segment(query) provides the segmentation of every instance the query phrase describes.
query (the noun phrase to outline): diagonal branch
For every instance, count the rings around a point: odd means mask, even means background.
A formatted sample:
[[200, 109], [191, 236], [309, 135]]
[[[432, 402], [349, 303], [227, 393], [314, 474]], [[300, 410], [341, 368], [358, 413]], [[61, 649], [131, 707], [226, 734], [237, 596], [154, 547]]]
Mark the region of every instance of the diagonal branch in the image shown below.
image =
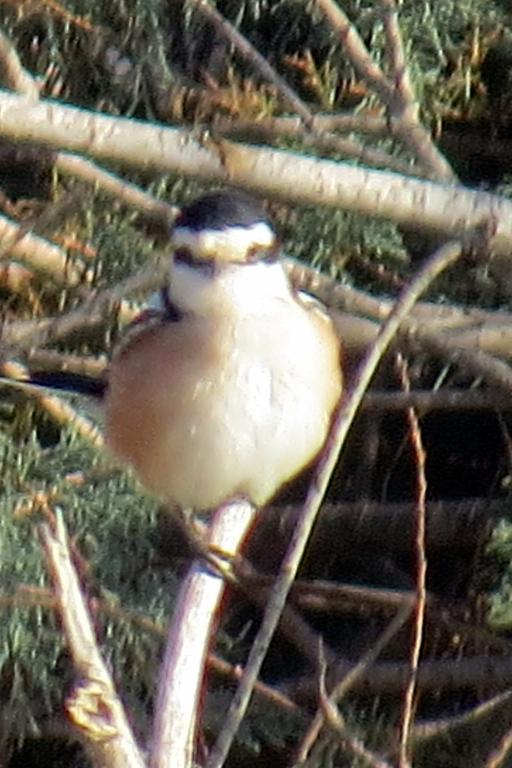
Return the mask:
[[193, 0], [193, 5], [217, 30], [220, 34], [228, 40], [245, 59], [249, 61], [262, 77], [272, 83], [288, 107], [298, 114], [306, 126], [311, 127], [314, 117], [311, 111], [269, 63], [239, 31], [215, 8], [206, 0]]
[[435, 146], [429, 133], [420, 122], [418, 115], [419, 111], [407, 70], [400, 30], [398, 24], [395, 0], [381, 0], [384, 13], [384, 25], [391, 68], [391, 77], [387, 77], [382, 70], [374, 61], [358, 32], [345, 13], [334, 0], [315, 0], [337, 34], [356, 72], [376, 93], [387, 109], [391, 130], [403, 144], [410, 149], [433, 178], [446, 181], [455, 181], [455, 176], [448, 162]]
[[55, 532], [47, 525], [42, 525], [41, 532], [61, 618], [75, 668], [80, 680], [67, 704], [68, 713], [83, 737], [94, 765], [110, 768], [144, 768], [145, 764], [129, 725], [127, 717], [114, 686], [113, 680], [99, 652], [92, 623], [68, 547], [67, 536], [62, 517], [58, 514]]
[[325, 452], [314, 474], [303, 509], [282, 564], [259, 630], [253, 643], [244, 674], [230, 707], [222, 730], [212, 750], [207, 768], [219, 768], [223, 765], [235, 735], [248, 707], [254, 686], [293, 582], [331, 477], [342, 448], [368, 386], [379, 363], [404, 320], [419, 297], [442, 271], [452, 265], [462, 254], [461, 244], [452, 242], [439, 249], [431, 258], [403, 292], [361, 365], [355, 379], [352, 392], [341, 408], [334, 422], [325, 447]]
[[[354, 157], [364, 163], [385, 167], [407, 174], [411, 172], [410, 163], [402, 161], [385, 151], [368, 147], [351, 138], [341, 138], [331, 131], [326, 131], [325, 122], [321, 127], [314, 113], [287, 84], [269, 63], [239, 31], [206, 0], [193, 0], [195, 6], [236, 49], [239, 53], [251, 63], [260, 76], [272, 83], [283, 100], [299, 117], [298, 126], [288, 119], [287, 123], [281, 122], [279, 133], [276, 129], [278, 122], [272, 119], [267, 122], [266, 140], [273, 140], [280, 136], [287, 135], [300, 140], [305, 147], [313, 147], [340, 154], [346, 157]], [[262, 121], [252, 122], [252, 135], [262, 135]], [[220, 130], [219, 120], [214, 120], [215, 131], [228, 136], [231, 128], [225, 125], [224, 130]], [[269, 124], [273, 124], [273, 129], [269, 131]], [[285, 127], [289, 128], [285, 134]]]

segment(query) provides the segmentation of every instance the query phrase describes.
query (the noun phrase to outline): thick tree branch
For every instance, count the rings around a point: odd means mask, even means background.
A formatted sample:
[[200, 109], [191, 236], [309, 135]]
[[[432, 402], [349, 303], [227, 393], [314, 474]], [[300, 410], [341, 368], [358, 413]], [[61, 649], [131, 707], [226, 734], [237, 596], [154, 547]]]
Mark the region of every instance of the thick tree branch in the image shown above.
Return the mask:
[[498, 196], [457, 186], [403, 177], [391, 172], [373, 170], [285, 151], [238, 144], [204, 134], [126, 119], [109, 117], [45, 100], [33, 105], [26, 98], [0, 91], [0, 134], [12, 139], [25, 140], [89, 154], [96, 158], [161, 172], [172, 172], [213, 182], [237, 185], [263, 195], [283, 198], [290, 202], [331, 206], [389, 219], [395, 222], [436, 231], [454, 237], [464, 236], [478, 226], [488, 229], [488, 247], [495, 252], [507, 255], [512, 251], [512, 202]]
[[[155, 711], [150, 768], [191, 768], [194, 754], [197, 719], [201, 703], [201, 691], [208, 648], [214, 629], [216, 615], [224, 589], [224, 580], [220, 574], [212, 571], [207, 562], [199, 558], [193, 564], [182, 585], [169, 633], [159, 681]], [[247, 533], [254, 521], [256, 510], [248, 501], [234, 501], [221, 506], [215, 513], [208, 532], [208, 545], [232, 557], [236, 556]]]

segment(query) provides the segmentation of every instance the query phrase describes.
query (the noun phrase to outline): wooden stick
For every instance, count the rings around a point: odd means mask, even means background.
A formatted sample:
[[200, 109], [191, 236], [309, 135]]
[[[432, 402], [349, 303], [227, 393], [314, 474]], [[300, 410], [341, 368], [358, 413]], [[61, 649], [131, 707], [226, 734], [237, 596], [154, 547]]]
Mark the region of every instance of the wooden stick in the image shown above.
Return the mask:
[[[197, 559], [193, 564], [182, 586], [168, 638], [156, 702], [150, 768], [189, 768], [193, 765], [194, 739], [202, 684], [208, 647], [218, 608], [224, 589], [224, 580], [218, 572], [214, 572], [205, 560]], [[209, 546], [228, 555], [235, 555], [253, 522], [257, 510], [247, 501], [235, 501], [218, 508], [212, 520], [209, 533]]]
[[105, 768], [144, 768], [145, 762], [135, 740], [109, 671], [100, 654], [96, 640], [94, 629], [70, 554], [65, 527], [61, 516], [57, 515], [55, 532], [47, 525], [42, 525], [41, 532], [60, 614], [73, 662], [80, 681], [67, 703], [68, 714], [82, 736], [94, 766]]

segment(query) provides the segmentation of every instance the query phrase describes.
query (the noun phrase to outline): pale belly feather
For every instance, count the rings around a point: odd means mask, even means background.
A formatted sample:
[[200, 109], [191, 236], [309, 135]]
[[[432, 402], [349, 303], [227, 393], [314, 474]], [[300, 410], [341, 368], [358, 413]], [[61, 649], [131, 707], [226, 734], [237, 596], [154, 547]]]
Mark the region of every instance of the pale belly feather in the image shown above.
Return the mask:
[[198, 317], [158, 327], [136, 340], [112, 362], [106, 408], [107, 441], [115, 455], [133, 465], [143, 483], [160, 497], [183, 508], [210, 509], [229, 498], [242, 494], [257, 505], [265, 503], [279, 487], [313, 459], [323, 444], [333, 410], [340, 396], [341, 378], [337, 344], [325, 343], [322, 325], [326, 322], [322, 316], [297, 304], [297, 312], [273, 313], [271, 322], [265, 318], [222, 318], [212, 335], [211, 324]]

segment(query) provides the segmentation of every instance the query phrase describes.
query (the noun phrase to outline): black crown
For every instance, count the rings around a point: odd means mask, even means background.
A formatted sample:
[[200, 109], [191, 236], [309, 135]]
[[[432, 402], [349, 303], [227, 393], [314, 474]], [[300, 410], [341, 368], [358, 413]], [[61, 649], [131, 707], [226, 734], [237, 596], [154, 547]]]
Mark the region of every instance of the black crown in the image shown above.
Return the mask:
[[175, 221], [175, 227], [181, 227], [196, 231], [208, 229], [213, 230], [220, 230], [230, 227], [250, 227], [260, 222], [269, 223], [262, 206], [257, 200], [242, 192], [226, 191], [220, 191], [207, 194], [199, 198], [188, 205], [184, 206]]

